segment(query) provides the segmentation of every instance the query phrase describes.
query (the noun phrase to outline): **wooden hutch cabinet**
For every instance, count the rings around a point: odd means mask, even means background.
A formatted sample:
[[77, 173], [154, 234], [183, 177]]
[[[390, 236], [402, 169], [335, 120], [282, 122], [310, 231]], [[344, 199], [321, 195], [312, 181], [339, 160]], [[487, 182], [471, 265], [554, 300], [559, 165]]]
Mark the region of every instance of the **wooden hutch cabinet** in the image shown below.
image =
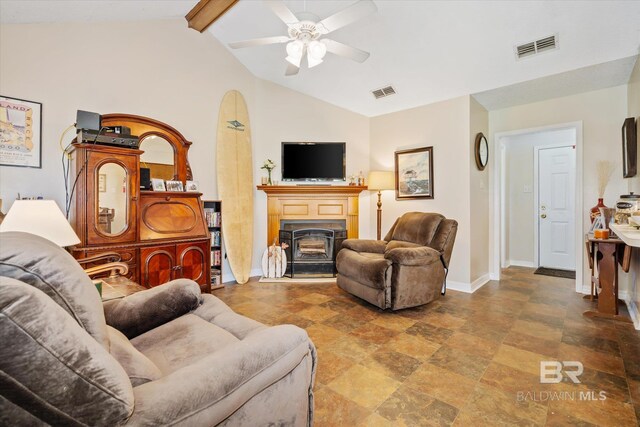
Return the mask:
[[184, 182], [192, 178], [187, 156], [190, 143], [175, 129], [163, 123], [144, 117], [121, 114], [110, 114], [102, 117], [102, 126], [128, 126], [140, 139], [140, 150], [74, 142], [75, 170], [74, 176], [78, 176], [74, 198], [73, 226], [81, 241], [71, 252], [77, 258], [84, 258], [106, 252], [115, 252], [129, 267], [128, 278], [146, 287], [156, 286], [178, 278], [188, 278], [196, 281], [204, 292], [211, 292], [210, 262], [210, 237], [203, 211], [200, 193], [140, 190], [140, 166], [150, 168], [152, 178], [167, 177]]

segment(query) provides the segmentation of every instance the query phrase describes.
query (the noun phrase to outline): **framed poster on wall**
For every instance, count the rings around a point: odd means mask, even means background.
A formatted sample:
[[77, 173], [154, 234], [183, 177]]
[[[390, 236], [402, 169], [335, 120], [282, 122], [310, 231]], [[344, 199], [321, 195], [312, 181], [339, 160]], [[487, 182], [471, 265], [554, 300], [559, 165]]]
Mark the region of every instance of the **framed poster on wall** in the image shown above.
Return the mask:
[[395, 172], [396, 194], [396, 200], [424, 198], [429, 199], [434, 199], [433, 184], [433, 146], [395, 152]]
[[42, 104], [37, 102], [8, 97], [0, 96], [0, 166], [11, 166], [41, 168], [42, 109]]

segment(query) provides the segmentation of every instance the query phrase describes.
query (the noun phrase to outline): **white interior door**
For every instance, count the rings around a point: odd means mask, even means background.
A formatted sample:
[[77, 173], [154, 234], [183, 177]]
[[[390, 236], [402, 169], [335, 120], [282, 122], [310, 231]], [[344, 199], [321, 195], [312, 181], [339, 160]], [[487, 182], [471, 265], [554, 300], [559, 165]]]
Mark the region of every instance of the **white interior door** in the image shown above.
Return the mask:
[[538, 167], [539, 193], [538, 201], [539, 265], [543, 267], [571, 270], [575, 270], [575, 208], [575, 147], [571, 146], [561, 147], [540, 148], [539, 152]]

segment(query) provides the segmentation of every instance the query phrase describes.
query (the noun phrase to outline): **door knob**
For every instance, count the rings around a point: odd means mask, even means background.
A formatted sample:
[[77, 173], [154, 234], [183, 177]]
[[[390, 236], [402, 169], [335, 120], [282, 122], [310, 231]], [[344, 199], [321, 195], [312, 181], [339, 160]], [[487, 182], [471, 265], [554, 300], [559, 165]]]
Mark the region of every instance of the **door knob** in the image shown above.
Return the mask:
[[544, 219], [548, 216], [546, 214], [542, 214], [541, 217], [542, 218]]

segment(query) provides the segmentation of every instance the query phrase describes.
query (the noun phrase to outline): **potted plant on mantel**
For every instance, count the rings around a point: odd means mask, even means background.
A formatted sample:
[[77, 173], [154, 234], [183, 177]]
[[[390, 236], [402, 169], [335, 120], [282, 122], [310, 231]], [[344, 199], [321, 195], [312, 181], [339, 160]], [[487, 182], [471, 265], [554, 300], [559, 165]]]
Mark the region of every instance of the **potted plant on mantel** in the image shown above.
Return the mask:
[[275, 170], [276, 165], [272, 160], [268, 159], [262, 164], [264, 165], [260, 168], [267, 170], [268, 174], [268, 185], [272, 185], [271, 173], [274, 168]]
[[593, 223], [596, 217], [600, 216], [600, 208], [606, 208], [606, 206], [603, 202], [603, 199], [606, 188], [615, 169], [614, 162], [603, 160], [597, 162], [598, 186], [598, 202], [596, 206], [592, 207], [590, 211], [590, 215], [591, 223]]

